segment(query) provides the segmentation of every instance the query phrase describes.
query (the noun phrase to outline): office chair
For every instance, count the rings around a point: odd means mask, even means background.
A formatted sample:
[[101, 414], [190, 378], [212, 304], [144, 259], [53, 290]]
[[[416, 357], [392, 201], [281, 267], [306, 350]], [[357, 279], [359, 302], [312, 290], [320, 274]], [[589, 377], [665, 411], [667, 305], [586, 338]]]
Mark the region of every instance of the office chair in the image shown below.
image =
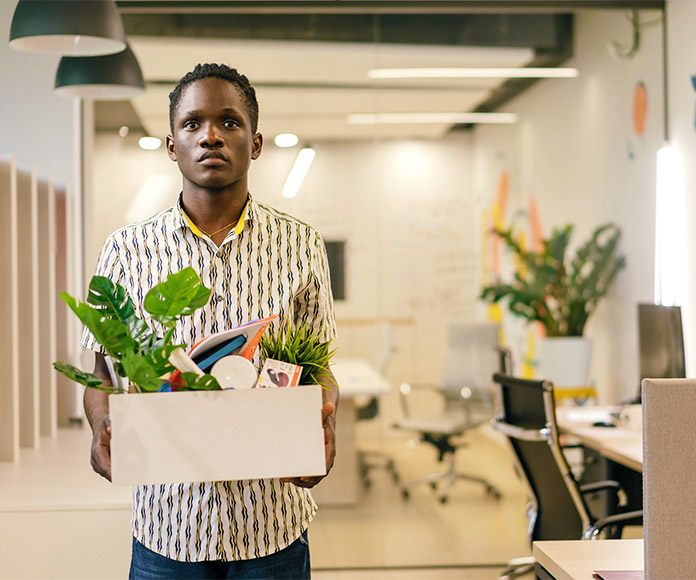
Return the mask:
[[[439, 498], [442, 503], [447, 502], [449, 489], [460, 479], [482, 484], [487, 494], [497, 499], [501, 497], [499, 490], [483, 477], [456, 472], [455, 457], [457, 448], [466, 446], [466, 442], [456, 442], [455, 438], [462, 436], [468, 431], [490, 421], [494, 412], [491, 376], [498, 370], [503, 359], [498, 344], [498, 326], [493, 324], [457, 324], [450, 327], [444, 368], [441, 383], [437, 385], [402, 385], [401, 394], [403, 417], [394, 427], [419, 433], [420, 439], [436, 448], [439, 462], [446, 462], [446, 469], [402, 484], [402, 497], [407, 500], [410, 496], [409, 488], [421, 484], [429, 484], [435, 491], [441, 483]], [[429, 389], [439, 392], [444, 401], [444, 412], [436, 417], [419, 417], [411, 413], [408, 398], [412, 390]]]
[[[529, 522], [528, 531], [529, 542], [544, 540], [596, 539], [603, 530], [608, 538], [620, 538], [625, 525], [642, 525], [642, 510], [610, 515], [600, 519], [593, 518], [583, 494], [606, 491], [618, 494], [622, 490], [616, 481], [602, 481], [579, 486], [563, 454], [559, 441], [552, 383], [548, 381], [520, 379], [496, 373], [493, 378], [497, 388], [497, 399], [498, 407], [493, 424], [494, 428], [505, 435], [513, 451], [517, 470], [526, 485], [529, 498], [527, 513]], [[528, 572], [533, 568], [533, 559], [525, 558], [512, 564], [500, 578], [512, 578]]]
[[[388, 454], [379, 450], [372, 450], [358, 449], [357, 454], [359, 475], [364, 489], [370, 488], [372, 480], [369, 474], [375, 469], [384, 469], [389, 473], [394, 483], [398, 485], [400, 481], [400, 476], [396, 468], [393, 458]], [[392, 327], [388, 322], [379, 327], [384, 348], [377, 366], [381, 375], [385, 376], [396, 351]], [[363, 405], [356, 408], [356, 421], [369, 421], [377, 417], [380, 411], [380, 402], [378, 397], [373, 396]]]

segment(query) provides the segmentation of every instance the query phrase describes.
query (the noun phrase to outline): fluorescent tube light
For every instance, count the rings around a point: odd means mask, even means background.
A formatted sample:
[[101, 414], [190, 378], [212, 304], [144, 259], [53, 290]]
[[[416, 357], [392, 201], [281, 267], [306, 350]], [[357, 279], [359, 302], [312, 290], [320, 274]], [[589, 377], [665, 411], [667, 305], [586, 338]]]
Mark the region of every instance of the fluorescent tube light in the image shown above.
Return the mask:
[[290, 171], [282, 190], [282, 195], [286, 198], [292, 198], [296, 196], [315, 157], [316, 153], [313, 148], [306, 146], [300, 150], [296, 159]]
[[520, 68], [407, 68], [373, 69], [368, 71], [368, 77], [374, 79], [412, 79], [445, 78], [574, 78], [580, 75], [577, 68], [525, 67]]
[[515, 113], [380, 113], [376, 114], [349, 114], [346, 121], [350, 124], [372, 125], [377, 124], [451, 124], [455, 123], [496, 124], [512, 124], [517, 122], [518, 118]]
[[685, 273], [687, 268], [685, 222], [686, 208], [682, 178], [683, 170], [679, 152], [675, 146], [665, 145], [657, 151], [656, 215], [655, 280], [655, 300], [657, 304], [672, 305], [684, 305], [686, 281]]

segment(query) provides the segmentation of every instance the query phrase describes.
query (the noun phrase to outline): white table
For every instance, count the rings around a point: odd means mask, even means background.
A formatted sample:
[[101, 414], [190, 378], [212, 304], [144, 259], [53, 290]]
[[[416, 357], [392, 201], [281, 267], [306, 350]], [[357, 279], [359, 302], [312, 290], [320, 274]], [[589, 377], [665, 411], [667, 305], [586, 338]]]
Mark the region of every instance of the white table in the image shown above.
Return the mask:
[[630, 539], [629, 540], [563, 541], [541, 541], [533, 543], [533, 555], [537, 564], [541, 565], [555, 580], [592, 580], [594, 571], [625, 570], [643, 571], [643, 539]]
[[[631, 430], [621, 427], [595, 427], [591, 425], [596, 412], [602, 409], [606, 410], [610, 407], [566, 407], [559, 407], [556, 411], [558, 425], [560, 430], [575, 437], [584, 445], [597, 451], [603, 456], [638, 472], [642, 472], [642, 432], [637, 430]], [[583, 420], [583, 414], [587, 414], [587, 420]]]
[[364, 396], [382, 396], [391, 393], [391, 385], [373, 366], [362, 359], [336, 359], [331, 368], [339, 388], [339, 403], [337, 412], [336, 461], [328, 477], [311, 491], [316, 502], [321, 505], [354, 505], [357, 501], [360, 488], [355, 437], [356, 408], [354, 402], [355, 397]]

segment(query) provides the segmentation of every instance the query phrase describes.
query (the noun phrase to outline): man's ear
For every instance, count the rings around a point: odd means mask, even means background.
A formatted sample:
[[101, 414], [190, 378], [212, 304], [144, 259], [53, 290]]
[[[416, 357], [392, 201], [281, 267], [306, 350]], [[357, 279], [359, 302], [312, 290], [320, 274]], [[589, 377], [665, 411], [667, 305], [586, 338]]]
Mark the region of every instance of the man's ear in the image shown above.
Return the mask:
[[262, 150], [263, 142], [263, 137], [261, 133], [255, 133], [252, 137], [252, 146], [251, 159], [253, 160], [257, 159], [260, 155]]
[[177, 158], [176, 154], [174, 141], [171, 135], [167, 135], [166, 140], [166, 146], [169, 158], [173, 161], [177, 162]]

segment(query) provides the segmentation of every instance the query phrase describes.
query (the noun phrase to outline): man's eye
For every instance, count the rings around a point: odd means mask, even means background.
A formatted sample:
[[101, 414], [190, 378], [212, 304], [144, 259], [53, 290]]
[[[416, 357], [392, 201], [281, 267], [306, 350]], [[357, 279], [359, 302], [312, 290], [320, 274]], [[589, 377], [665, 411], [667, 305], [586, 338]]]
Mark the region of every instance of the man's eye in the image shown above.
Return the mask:
[[239, 122], [233, 119], [229, 119], [225, 121], [224, 124], [227, 127], [235, 127], [239, 126]]
[[198, 123], [195, 121], [188, 121], [184, 123], [183, 127], [187, 129], [194, 129], [198, 127]]

